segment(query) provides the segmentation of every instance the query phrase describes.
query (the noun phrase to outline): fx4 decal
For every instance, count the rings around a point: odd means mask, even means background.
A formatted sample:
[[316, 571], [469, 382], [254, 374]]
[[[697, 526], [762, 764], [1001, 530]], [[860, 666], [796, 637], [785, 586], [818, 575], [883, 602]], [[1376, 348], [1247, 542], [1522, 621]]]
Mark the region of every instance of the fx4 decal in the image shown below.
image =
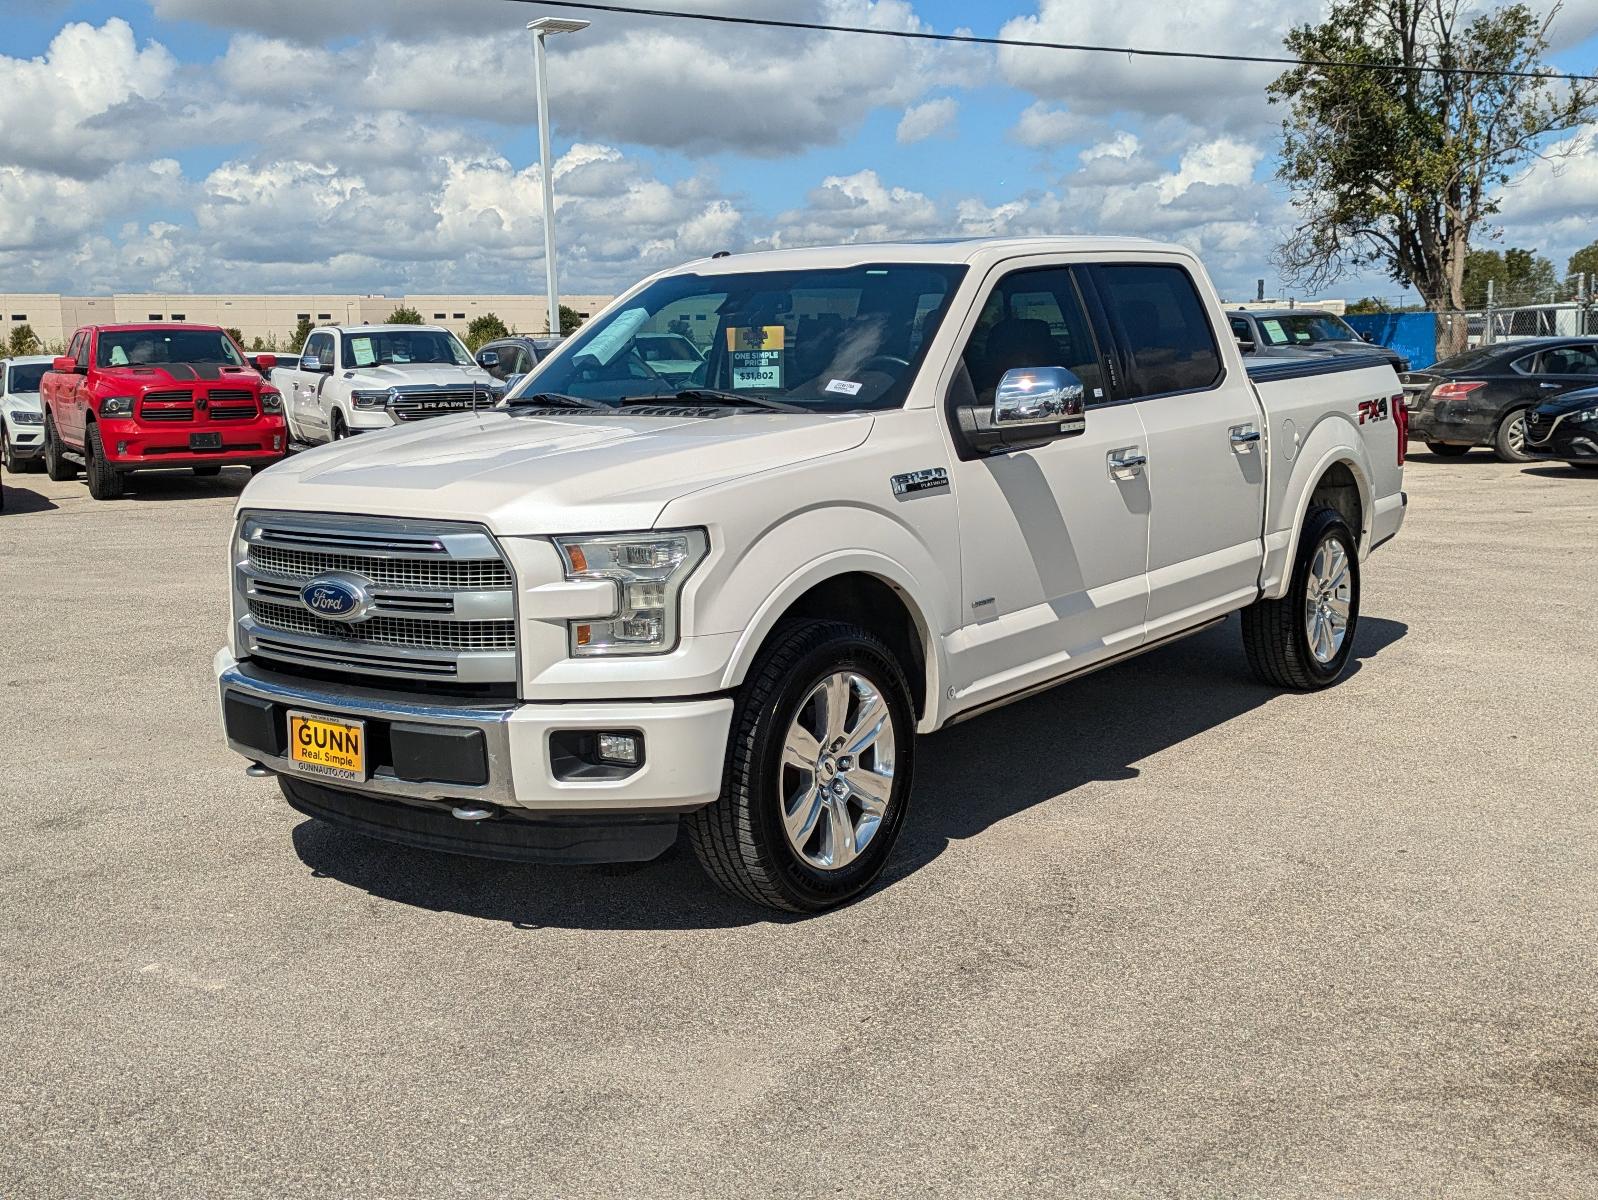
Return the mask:
[[1386, 397], [1362, 402], [1358, 404], [1359, 423], [1363, 425], [1369, 421], [1379, 421], [1387, 419], [1389, 412], [1389, 401]]

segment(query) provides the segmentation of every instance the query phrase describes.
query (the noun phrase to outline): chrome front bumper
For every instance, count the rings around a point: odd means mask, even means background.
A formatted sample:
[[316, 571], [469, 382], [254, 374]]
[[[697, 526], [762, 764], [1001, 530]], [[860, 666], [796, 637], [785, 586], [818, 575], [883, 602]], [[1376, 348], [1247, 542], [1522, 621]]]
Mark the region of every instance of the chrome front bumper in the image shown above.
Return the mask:
[[[413, 803], [461, 805], [472, 803], [547, 813], [688, 811], [712, 802], [719, 794], [734, 701], [725, 695], [683, 699], [556, 703], [499, 703], [428, 695], [426, 702], [411, 696], [276, 673], [223, 649], [214, 666], [222, 703], [224, 735], [231, 749], [278, 774], [312, 784]], [[369, 747], [398, 746], [400, 737], [432, 738], [443, 762], [482, 761], [481, 783], [426, 777], [437, 763], [417, 752], [369, 761], [367, 779], [343, 784], [314, 773], [289, 758], [281, 721], [287, 708], [367, 721]], [[557, 777], [551, 741], [562, 733], [617, 729], [637, 733], [644, 745], [644, 763], [628, 775], [613, 778]], [[265, 735], [246, 740], [230, 729], [229, 695], [236, 697], [232, 714], [252, 704]], [[480, 737], [480, 759], [455, 752], [454, 745], [474, 746]], [[408, 769], [396, 768], [394, 759], [408, 760]], [[473, 773], [464, 770], [451, 777], [457, 780]]]

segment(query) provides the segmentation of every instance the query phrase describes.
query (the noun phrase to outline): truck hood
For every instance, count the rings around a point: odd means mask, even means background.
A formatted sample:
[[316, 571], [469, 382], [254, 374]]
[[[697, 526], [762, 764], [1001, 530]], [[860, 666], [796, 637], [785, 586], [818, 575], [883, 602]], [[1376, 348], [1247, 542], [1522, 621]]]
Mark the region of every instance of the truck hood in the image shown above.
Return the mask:
[[481, 368], [432, 363], [413, 363], [409, 364], [387, 364], [379, 366], [359, 367], [341, 373], [361, 385], [388, 387], [410, 384], [434, 384], [443, 385], [471, 383], [497, 386], [497, 381]]
[[497, 410], [432, 419], [335, 443], [291, 457], [254, 478], [239, 499], [241, 508], [389, 515], [474, 521], [506, 536], [650, 529], [667, 503], [716, 484], [853, 449], [864, 441], [874, 423], [868, 414], [779, 414], [733, 411], [707, 416], [612, 415], [533, 416]]
[[218, 364], [191, 364], [166, 363], [158, 364], [95, 368], [95, 374], [100, 382], [136, 392], [142, 389], [192, 386], [198, 382], [234, 387], [256, 389], [262, 384], [262, 377], [251, 367], [231, 367]]

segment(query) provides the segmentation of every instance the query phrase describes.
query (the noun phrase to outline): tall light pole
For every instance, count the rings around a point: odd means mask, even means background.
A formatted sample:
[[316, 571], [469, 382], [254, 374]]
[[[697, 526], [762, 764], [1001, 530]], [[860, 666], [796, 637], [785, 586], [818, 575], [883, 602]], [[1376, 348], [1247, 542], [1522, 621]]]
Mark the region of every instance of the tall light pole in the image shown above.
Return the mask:
[[528, 23], [527, 28], [533, 35], [539, 133], [546, 267], [546, 277], [549, 333], [556, 335], [560, 333], [559, 301], [557, 289], [554, 224], [553, 173], [549, 122], [545, 38], [550, 34], [579, 32], [590, 25], [590, 21], [555, 17], [542, 17]]

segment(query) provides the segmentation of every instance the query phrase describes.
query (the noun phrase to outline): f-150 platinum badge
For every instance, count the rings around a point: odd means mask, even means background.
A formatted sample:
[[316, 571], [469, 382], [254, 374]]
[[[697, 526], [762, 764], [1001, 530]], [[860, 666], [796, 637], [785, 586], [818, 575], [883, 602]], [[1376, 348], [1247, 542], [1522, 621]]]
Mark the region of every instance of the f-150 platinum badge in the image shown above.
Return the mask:
[[905, 496], [936, 489], [945, 489], [949, 487], [948, 471], [940, 466], [892, 476], [891, 481], [893, 491], [896, 496]]

